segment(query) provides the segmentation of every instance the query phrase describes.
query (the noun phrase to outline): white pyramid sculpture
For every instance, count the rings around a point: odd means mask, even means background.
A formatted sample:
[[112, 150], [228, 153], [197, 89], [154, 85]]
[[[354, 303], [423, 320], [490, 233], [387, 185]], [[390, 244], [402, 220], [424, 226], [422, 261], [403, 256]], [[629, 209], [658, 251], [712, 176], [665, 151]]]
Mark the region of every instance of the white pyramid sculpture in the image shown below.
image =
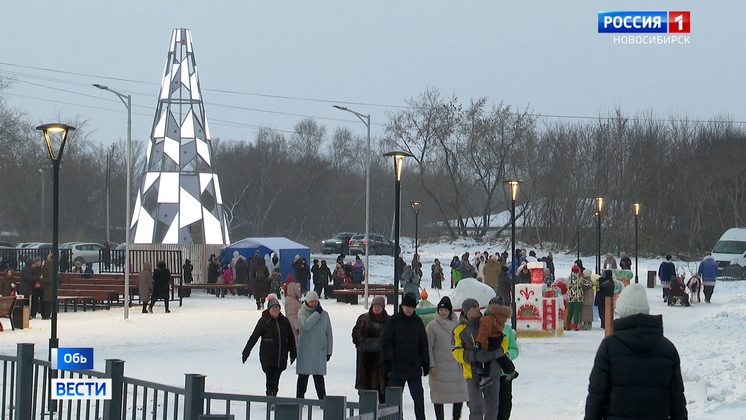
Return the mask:
[[187, 29], [175, 29], [172, 34], [151, 135], [147, 146], [146, 171], [142, 184], [137, 196], [131, 227], [134, 233], [134, 243], [143, 244], [230, 244], [229, 229], [224, 210], [218, 175], [213, 172], [211, 139], [201, 93], [192, 43], [191, 32]]

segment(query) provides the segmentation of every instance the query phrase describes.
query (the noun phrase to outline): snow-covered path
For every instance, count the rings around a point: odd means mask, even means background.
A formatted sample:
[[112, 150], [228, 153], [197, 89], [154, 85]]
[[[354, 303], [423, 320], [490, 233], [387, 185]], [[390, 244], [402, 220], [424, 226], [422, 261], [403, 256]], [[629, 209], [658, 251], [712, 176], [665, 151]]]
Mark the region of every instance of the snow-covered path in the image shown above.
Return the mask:
[[[199, 373], [207, 375], [207, 390], [264, 395], [264, 376], [259, 365], [257, 348], [245, 364], [241, 364], [241, 352], [259, 316], [253, 300], [230, 296], [222, 300], [197, 292], [180, 307], [172, 307], [172, 314], [163, 314], [163, 305], [156, 306], [154, 314], [142, 314], [137, 307], [130, 312], [131, 319], [124, 321], [122, 308], [107, 311], [64, 313], [59, 314], [59, 334], [61, 347], [95, 347], [95, 370], [103, 370], [106, 357], [124, 359], [127, 376], [183, 387], [184, 373]], [[690, 308], [668, 307], [662, 302], [660, 288], [647, 289], [652, 314], [663, 314], [665, 334], [677, 347], [681, 356], [689, 412], [692, 419], [746, 419], [746, 355], [744, 351], [746, 324], [746, 282], [718, 282], [712, 304], [695, 304]], [[564, 337], [547, 339], [519, 339], [521, 355], [515, 362], [520, 375], [513, 387], [513, 419], [577, 419], [582, 417], [589, 376], [596, 350], [603, 334], [596, 321], [594, 331], [568, 332]], [[351, 331], [358, 315], [365, 311], [362, 305], [355, 306], [322, 300], [322, 305], [331, 315], [335, 341], [334, 353], [327, 378], [327, 392], [332, 395], [346, 395], [354, 401], [355, 351], [351, 341]], [[14, 354], [17, 342], [34, 342], [39, 359], [48, 353], [49, 323], [36, 318], [28, 330], [0, 333], [0, 354]], [[477, 246], [439, 244], [421, 247], [426, 275], [423, 284], [429, 284], [429, 266], [437, 256], [446, 267], [453, 254], [485, 249]], [[371, 257], [372, 282], [384, 281], [393, 269], [391, 257]], [[282, 375], [279, 396], [294, 396], [296, 376], [292, 367]], [[569, 274], [574, 255], [554, 255], [558, 275]], [[657, 270], [658, 261], [640, 260], [640, 277], [644, 279], [647, 269]], [[424, 379], [428, 417], [435, 418], [428, 394], [427, 379]], [[432, 302], [437, 302], [438, 296], [450, 294], [452, 290], [430, 291]], [[405, 392], [405, 413], [412, 413], [411, 400]], [[331, 262], [335, 256], [313, 256]], [[306, 397], [315, 397], [315, 391], [310, 386]]]

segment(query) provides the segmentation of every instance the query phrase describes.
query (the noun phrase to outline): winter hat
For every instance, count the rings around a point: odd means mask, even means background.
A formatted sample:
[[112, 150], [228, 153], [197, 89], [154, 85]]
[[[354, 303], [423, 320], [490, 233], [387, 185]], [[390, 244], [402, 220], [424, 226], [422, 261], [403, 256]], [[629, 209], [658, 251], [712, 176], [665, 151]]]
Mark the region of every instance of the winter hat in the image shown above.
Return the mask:
[[616, 303], [616, 311], [620, 318], [641, 313], [644, 314], [649, 314], [650, 308], [645, 289], [641, 284], [632, 284], [626, 287], [620, 294]]
[[372, 299], [372, 306], [374, 305], [378, 305], [385, 308], [386, 304], [386, 301], [384, 297], [382, 296], [377, 296]]
[[314, 300], [319, 301], [319, 297], [316, 291], [308, 291], [305, 297], [305, 301], [312, 301]]
[[462, 303], [462, 313], [465, 315], [471, 309], [475, 307], [479, 308], [479, 304], [478, 301], [472, 298], [466, 298]]
[[288, 274], [287, 278], [287, 282], [290, 283], [294, 282], [295, 280], [295, 276], [292, 274]]
[[274, 306], [278, 306], [279, 307], [281, 306], [278, 300], [274, 298], [267, 300], [267, 308], [270, 309]]
[[571, 270], [571, 271], [575, 273], [579, 273], [581, 272], [580, 268], [576, 265], [574, 265]]
[[444, 296], [437, 305], [437, 309], [439, 310], [442, 308], [448, 309], [450, 311], [448, 312], [453, 312], [452, 302], [448, 296]]
[[506, 265], [503, 265], [501, 268], [502, 271], [507, 272], [511, 269]]
[[412, 293], [409, 293], [405, 294], [402, 300], [401, 306], [406, 306], [415, 308], [417, 305], [416, 298], [414, 294]]
[[583, 273], [583, 277], [590, 277], [592, 273], [593, 272], [589, 269], [584, 269], [582, 275]]

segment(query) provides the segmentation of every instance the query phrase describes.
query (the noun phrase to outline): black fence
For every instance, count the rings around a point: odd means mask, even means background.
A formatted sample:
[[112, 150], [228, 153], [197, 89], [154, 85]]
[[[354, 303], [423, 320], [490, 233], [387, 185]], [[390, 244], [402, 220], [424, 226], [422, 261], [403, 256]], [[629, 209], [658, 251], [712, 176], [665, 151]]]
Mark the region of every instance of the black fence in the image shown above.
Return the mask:
[[[0, 248], [0, 261], [5, 260], [3, 265], [16, 271], [20, 271], [29, 259], [41, 258], [44, 262], [48, 255], [52, 253], [52, 249], [47, 247], [39, 248]], [[71, 272], [74, 267], [72, 256], [69, 249], [60, 249], [60, 263], [59, 272]]]

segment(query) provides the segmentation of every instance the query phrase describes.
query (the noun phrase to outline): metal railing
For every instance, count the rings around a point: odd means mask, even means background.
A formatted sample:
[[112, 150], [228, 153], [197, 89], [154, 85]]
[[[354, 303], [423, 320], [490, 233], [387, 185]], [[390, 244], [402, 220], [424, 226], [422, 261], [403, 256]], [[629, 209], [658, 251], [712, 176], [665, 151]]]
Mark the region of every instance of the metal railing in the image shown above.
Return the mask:
[[[90, 420], [197, 420], [203, 415], [233, 415], [238, 419], [294, 419], [303, 417], [309, 420], [322, 417], [326, 420], [401, 420], [402, 388], [386, 388], [386, 405], [378, 405], [378, 391], [360, 391], [360, 402], [349, 402], [345, 396], [328, 396], [323, 400], [316, 400], [211, 392], [205, 392], [205, 375], [186, 374], [184, 388], [124, 377], [124, 361], [116, 359], [107, 359], [105, 372], [89, 370], [51, 370], [50, 361], [34, 359], [34, 344], [18, 343], [16, 356], [0, 355], [0, 376], [2, 380], [0, 387], [0, 420], [57, 418], [61, 420], [83, 419]], [[111, 400], [52, 400], [52, 377], [63, 379], [111, 379]]]
[[[131, 273], [138, 273], [142, 268], [144, 262], [151, 262], [154, 269], [158, 261], [164, 261], [173, 276], [181, 276], [184, 262], [182, 258], [182, 252], [179, 250], [160, 250], [150, 249], [146, 250], [136, 249], [129, 249], [130, 257]], [[99, 273], [123, 273], [124, 270], [125, 250], [99, 250], [99, 259], [100, 263], [99, 268]]]

